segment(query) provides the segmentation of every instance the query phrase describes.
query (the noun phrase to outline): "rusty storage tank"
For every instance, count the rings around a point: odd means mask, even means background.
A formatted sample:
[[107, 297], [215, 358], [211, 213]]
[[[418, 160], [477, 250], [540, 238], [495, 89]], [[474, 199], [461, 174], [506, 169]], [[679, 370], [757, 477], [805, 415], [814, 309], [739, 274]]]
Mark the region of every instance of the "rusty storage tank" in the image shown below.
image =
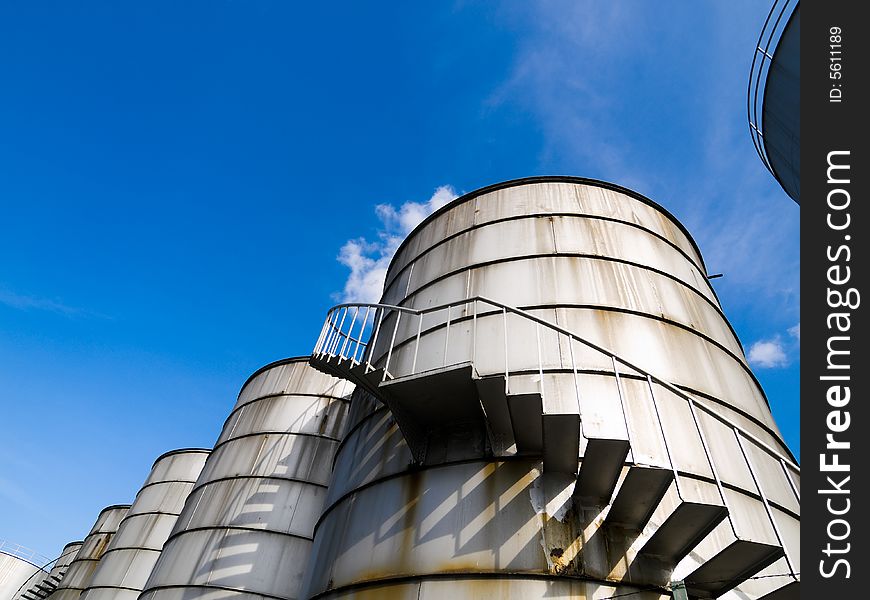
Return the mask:
[[135, 600], [143, 588], [175, 524], [187, 498], [202, 469], [210, 451], [206, 449], [190, 448], [171, 451], [160, 456], [154, 463], [149, 475], [104, 553], [88, 586], [81, 596], [81, 600]]
[[42, 567], [51, 560], [39, 554], [32, 550], [18, 544], [5, 540], [0, 540], [0, 600], [11, 599], [30, 578], [41, 573], [47, 576], [47, 572]]
[[140, 597], [145, 600], [208, 598], [297, 598], [302, 574], [308, 559], [314, 523], [322, 509], [334, 455], [345, 422], [349, 395], [353, 388], [348, 382], [322, 374], [308, 366], [308, 357], [284, 359], [261, 368], [243, 385], [237, 401]]
[[100, 560], [131, 505], [113, 505], [102, 509], [96, 521], [69, 565], [64, 576], [53, 592], [47, 597], [51, 600], [79, 600], [84, 589], [88, 586]]
[[74, 541], [65, 545], [61, 552], [60, 556], [50, 562], [34, 573], [32, 577], [20, 587], [17, 595], [13, 596], [13, 600], [45, 600], [50, 593], [54, 591], [64, 576], [71, 562], [83, 544], [83, 541]]
[[388, 271], [381, 305], [340, 305], [329, 311], [312, 357], [312, 366], [357, 383], [346, 434], [340, 446], [324, 512], [318, 521], [304, 598], [397, 597], [598, 597], [634, 593], [633, 598], [670, 597], [672, 582], [683, 581], [692, 597], [761, 598], [773, 593], [796, 595], [799, 570], [799, 469], [776, 428], [765, 397], [709, 283], [700, 252], [684, 227], [661, 206], [633, 191], [605, 182], [571, 177], [540, 177], [506, 182], [466, 194], [429, 216], [400, 246]]

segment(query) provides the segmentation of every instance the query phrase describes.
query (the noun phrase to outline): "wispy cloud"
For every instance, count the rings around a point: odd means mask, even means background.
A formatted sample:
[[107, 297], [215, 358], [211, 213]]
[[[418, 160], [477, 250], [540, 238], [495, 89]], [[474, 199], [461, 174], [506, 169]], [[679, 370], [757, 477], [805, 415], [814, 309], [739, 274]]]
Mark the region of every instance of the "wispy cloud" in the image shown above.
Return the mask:
[[[715, 284], [728, 310], [741, 309], [793, 318], [799, 307], [798, 208], [781, 192], [752, 149], [745, 116], [746, 84], [757, 30], [746, 21], [746, 11], [734, 11], [732, 6], [709, 5], [709, 11], [681, 11], [672, 19], [659, 19], [660, 4], [641, 2], [606, 3], [573, 1], [515, 5], [507, 17], [523, 33], [511, 72], [489, 97], [490, 106], [514, 105], [533, 116], [543, 136], [542, 165], [576, 174], [610, 180], [651, 196], [677, 215], [696, 239], [712, 272], [724, 272], [726, 277]], [[679, 51], [687, 29], [706, 40], [690, 55]], [[765, 11], [758, 7], [759, 28]]]
[[82, 308], [70, 306], [57, 299], [50, 299], [17, 293], [5, 288], [0, 287], [0, 305], [23, 311], [42, 311], [56, 314], [71, 318], [89, 318], [112, 319], [109, 316]]
[[81, 314], [83, 310], [68, 306], [58, 301], [26, 295], [19, 294], [5, 289], [0, 288], [0, 304], [19, 310], [39, 310], [52, 312], [62, 314], [68, 316], [73, 316]]
[[404, 238], [431, 213], [456, 198], [457, 194], [450, 185], [439, 186], [427, 202], [408, 201], [397, 207], [391, 204], [379, 204], [374, 208], [381, 225], [376, 241], [369, 241], [363, 237], [348, 240], [341, 248], [337, 260], [351, 270], [345, 283], [343, 292], [340, 296], [342, 302], [377, 302], [381, 296], [389, 263]]
[[798, 324], [788, 329], [788, 333], [798, 341], [799, 344], [800, 340], [800, 323], [798, 323]]

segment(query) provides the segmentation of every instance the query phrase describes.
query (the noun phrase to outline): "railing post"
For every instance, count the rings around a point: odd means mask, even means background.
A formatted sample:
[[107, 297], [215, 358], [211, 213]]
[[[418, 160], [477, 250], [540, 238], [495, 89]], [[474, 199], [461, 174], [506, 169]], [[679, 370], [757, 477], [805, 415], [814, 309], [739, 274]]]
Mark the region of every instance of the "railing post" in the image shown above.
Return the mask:
[[779, 461], [790, 486], [793, 494], [800, 504], [800, 493], [797, 488], [797, 487], [792, 478], [787, 465], [784, 460], [780, 456]]
[[442, 366], [447, 367], [447, 361], [449, 338], [449, 329], [451, 322], [451, 308], [452, 308], [449, 304], [447, 307], [447, 315], [445, 335], [445, 341], [443, 362]]
[[509, 375], [508, 354], [507, 313], [506, 308], [502, 307], [503, 321], [504, 343], [505, 374], [505, 391], [506, 395], [509, 394]]
[[350, 323], [348, 333], [342, 345], [339, 355], [339, 363], [344, 357], [344, 353], [350, 340], [351, 340], [354, 326], [359, 313], [359, 307], [357, 306], [353, 308], [355, 308], [355, 312]]
[[574, 352], [574, 338], [568, 334], [569, 350], [571, 361], [575, 392], [575, 396], [577, 403], [578, 413], [581, 423], [581, 433], [582, 431], [582, 413], [580, 396], [578, 372], [577, 370]]
[[473, 311], [472, 320], [472, 364], [475, 365], [476, 363], [476, 339], [477, 317], [477, 301], [473, 299], [472, 304], [472, 313]]
[[539, 383], [539, 389], [542, 401], [542, 406], [544, 403], [544, 392], [543, 369], [543, 363], [540, 330], [540, 324], [536, 322], [536, 340], [538, 359]]
[[362, 338], [365, 333], [365, 329], [367, 325], [369, 314], [370, 314], [371, 306], [367, 306], [363, 321], [362, 322], [360, 331], [358, 335], [351, 359], [353, 363], [357, 362], [357, 355], [360, 348], [363, 344]]
[[421, 337], [423, 317], [423, 313], [422, 312], [417, 315], [418, 317], [418, 328], [415, 343], [414, 355], [413, 360], [411, 372], [412, 375], [416, 373], [416, 368], [419, 346], [420, 341]]
[[687, 396], [691, 414], [702, 444], [702, 446], [714, 477], [721, 500], [728, 513], [728, 520], [735, 538], [740, 539], [735, 527], [732, 514], [723, 489], [720, 477], [709, 450], [707, 442], [696, 412], [694, 400], [691, 397]]
[[328, 329], [329, 320], [331, 316], [331, 312], [332, 311], [328, 312], [326, 321], [325, 321], [317, 340], [312, 354], [316, 356], [320, 354], [321, 343], [323, 342], [325, 334], [327, 333]]
[[754, 483], [758, 491], [778, 542], [782, 548], [791, 576], [795, 578], [795, 570], [788, 551], [773, 515], [771, 508], [757, 476], [751, 460], [742, 442], [741, 436], [738, 429], [734, 426], [733, 431], [739, 447]]
[[382, 376], [382, 382], [385, 381], [387, 376], [392, 354], [394, 348], [397, 331], [400, 320], [401, 315], [401, 311], [396, 311], [396, 320], [393, 331], [390, 344], [386, 361], [384, 368], [384, 372]]
[[332, 320], [329, 324], [329, 329], [323, 345], [322, 354], [329, 354], [331, 345], [335, 335], [336, 330], [336, 326], [340, 309], [333, 311], [331, 315]]
[[343, 336], [342, 330], [343, 324], [347, 316], [348, 308], [344, 306], [341, 319], [336, 331], [337, 333], [334, 339], [330, 353], [334, 355], [334, 353], [338, 348], [342, 334]]
[[681, 501], [684, 499], [681, 486], [679, 479], [679, 474], [672, 457], [661, 417], [653, 387], [652, 377], [647, 373], [647, 381], [651, 399], [659, 427], [662, 434], [662, 438], [669, 464], [673, 473], [677, 494]]
[[632, 442], [631, 429], [629, 425], [623, 387], [615, 356], [611, 355], [611, 361], [615, 376], [618, 396], [623, 416], [624, 423], [626, 428], [627, 438], [629, 445], [632, 449], [632, 457], [634, 460], [634, 450]]
[[[368, 353], [364, 374], [367, 374], [371, 366], [372, 354], [375, 350], [380, 330], [386, 311], [384, 308], [379, 308], [380, 314], [377, 325], [375, 326], [372, 343], [367, 347]], [[376, 314], [377, 316], [377, 309]], [[374, 316], [373, 321], [374, 323]]]

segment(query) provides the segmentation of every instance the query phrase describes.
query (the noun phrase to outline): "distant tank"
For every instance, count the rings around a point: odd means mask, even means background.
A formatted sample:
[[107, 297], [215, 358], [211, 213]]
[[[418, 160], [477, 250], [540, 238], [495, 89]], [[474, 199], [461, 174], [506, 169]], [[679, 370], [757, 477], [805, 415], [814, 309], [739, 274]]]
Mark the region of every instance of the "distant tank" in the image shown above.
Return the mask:
[[257, 370], [242, 387], [239, 396], [146, 585], [140, 600], [191, 600], [197, 598], [296, 599], [312, 544], [313, 528], [324, 504], [334, 456], [343, 430], [352, 385], [310, 368], [307, 356], [278, 361]]
[[205, 449], [181, 449], [165, 453], [156, 460], [149, 475], [104, 553], [87, 587], [82, 594], [80, 600], [136, 600], [153, 568], [195, 482], [201, 472], [209, 451]]

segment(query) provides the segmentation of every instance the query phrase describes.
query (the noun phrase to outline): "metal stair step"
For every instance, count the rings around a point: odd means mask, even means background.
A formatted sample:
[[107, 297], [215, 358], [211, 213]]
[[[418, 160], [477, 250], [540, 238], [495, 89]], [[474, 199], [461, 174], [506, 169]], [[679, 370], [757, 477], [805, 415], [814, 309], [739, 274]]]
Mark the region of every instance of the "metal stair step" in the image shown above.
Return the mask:
[[642, 530], [646, 525], [657, 507], [666, 493], [674, 478], [673, 471], [656, 467], [632, 466], [629, 470], [612, 503], [611, 508], [605, 520], [605, 525], [636, 531]]
[[542, 415], [543, 409], [541, 395], [537, 392], [527, 394], [513, 394], [506, 397], [511, 420], [511, 424], [518, 454], [540, 454], [543, 450], [543, 438]]
[[782, 557], [785, 551], [779, 546], [743, 540], [737, 540], [707, 561], [684, 579], [687, 590], [691, 596], [699, 598], [715, 598], [730, 590]]
[[582, 504], [588, 506], [603, 506], [609, 503], [629, 450], [629, 444], [628, 440], [590, 438], [581, 462], [573, 496]]
[[500, 456], [505, 454], [515, 443], [510, 413], [507, 400], [505, 376], [494, 376], [481, 378], [475, 380], [479, 399], [485, 416], [488, 436], [495, 455]]
[[672, 568], [684, 557], [717, 525], [726, 518], [728, 511], [724, 506], [718, 505], [683, 501], [662, 524], [640, 550], [638, 554], [655, 556]]
[[580, 415], [576, 414], [546, 414], [542, 415], [543, 451], [543, 468], [545, 472], [555, 472], [576, 475], [579, 461]]
[[404, 413], [427, 427], [438, 426], [455, 421], [483, 419], [483, 413], [479, 400], [477, 388], [475, 384], [476, 374], [473, 367], [469, 362], [459, 364], [384, 381], [378, 386], [390, 404], [400, 405]]

